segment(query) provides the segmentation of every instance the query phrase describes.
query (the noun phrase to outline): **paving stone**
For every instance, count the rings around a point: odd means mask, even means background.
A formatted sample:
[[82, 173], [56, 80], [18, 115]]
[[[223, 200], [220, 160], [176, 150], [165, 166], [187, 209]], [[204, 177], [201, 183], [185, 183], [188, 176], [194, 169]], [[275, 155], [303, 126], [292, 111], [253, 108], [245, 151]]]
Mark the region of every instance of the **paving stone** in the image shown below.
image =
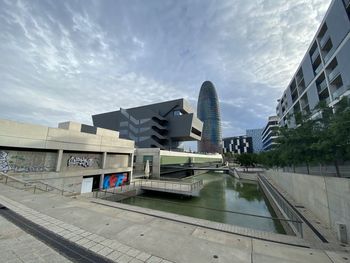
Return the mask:
[[117, 250], [122, 253], [125, 253], [131, 249], [131, 247], [121, 244], [121, 245], [117, 247]]
[[114, 261], [118, 259], [116, 258], [119, 258], [122, 254], [122, 253], [118, 251], [114, 251], [108, 255], [107, 254], [107, 258], [108, 258]]
[[134, 258], [129, 262], [132, 263], [142, 263], [145, 262], [138, 259]]
[[92, 233], [85, 231], [82, 233], [81, 234], [81, 235], [87, 238], [88, 237], [92, 235]]
[[117, 260], [118, 263], [129, 263], [133, 258], [125, 254], [124, 254], [120, 256]]
[[135, 257], [138, 259], [142, 261], [145, 261], [149, 259], [152, 255], [151, 255], [147, 253], [143, 252], [137, 256]]
[[82, 245], [86, 248], [90, 248], [96, 245], [97, 243], [93, 241], [90, 241]]
[[118, 250], [118, 246], [119, 247], [123, 245], [119, 242], [114, 240], [109, 243], [111, 244], [106, 245], [109, 247], [115, 250]]
[[95, 252], [97, 252], [103, 249], [104, 247], [104, 246], [100, 244], [97, 244], [93, 246], [88, 249]]
[[106, 256], [112, 252], [114, 251], [114, 250], [108, 247], [104, 247], [102, 250], [98, 251], [98, 255], [99, 254], [103, 256]]
[[79, 240], [83, 238], [83, 237], [76, 235], [75, 235], [70, 238], [68, 239], [73, 242], [77, 242]]
[[147, 260], [146, 259], [146, 263], [160, 263], [162, 260], [163, 259], [155, 256], [150, 256], [152, 257]]
[[125, 253], [128, 255], [132, 257], [137, 257], [137, 255], [141, 254], [141, 251], [140, 251], [136, 249], [132, 248], [130, 249]]
[[78, 245], [82, 245], [82, 246], [92, 241], [86, 238], [83, 238], [81, 239], [76, 242]]

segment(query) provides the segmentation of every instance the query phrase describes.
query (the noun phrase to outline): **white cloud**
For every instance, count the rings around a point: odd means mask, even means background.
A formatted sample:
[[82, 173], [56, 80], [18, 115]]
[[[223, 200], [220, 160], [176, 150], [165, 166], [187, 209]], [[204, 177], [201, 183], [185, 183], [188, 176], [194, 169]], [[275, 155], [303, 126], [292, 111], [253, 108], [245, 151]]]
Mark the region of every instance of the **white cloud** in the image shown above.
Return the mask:
[[0, 1], [0, 87], [2, 95], [0, 99], [1, 110], [0, 117], [52, 125], [68, 119], [89, 123], [93, 114], [170, 99], [185, 97], [195, 105], [201, 83], [208, 78], [214, 82], [221, 102], [224, 136], [242, 134], [246, 128], [262, 127], [268, 115], [274, 113], [276, 101], [289, 81], [306, 50], [331, 0], [303, 0], [289, 1], [285, 0], [219, 1], [153, 1], [146, 4], [141, 1], [134, 1], [130, 3], [95, 1], [38, 1]]

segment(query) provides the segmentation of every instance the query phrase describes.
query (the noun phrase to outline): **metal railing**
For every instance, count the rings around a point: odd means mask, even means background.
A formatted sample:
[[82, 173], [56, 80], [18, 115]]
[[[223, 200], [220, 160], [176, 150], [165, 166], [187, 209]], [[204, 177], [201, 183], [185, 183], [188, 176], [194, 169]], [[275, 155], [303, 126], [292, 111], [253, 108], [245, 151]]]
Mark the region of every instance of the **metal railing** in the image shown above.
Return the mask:
[[318, 68], [314, 69], [314, 71], [316, 74], [317, 75], [323, 68], [323, 66], [321, 62], [317, 67]]
[[69, 191], [61, 188], [55, 187], [39, 180], [37, 181], [27, 181], [8, 175], [4, 173], [0, 172], [0, 177], [3, 183], [10, 186], [18, 189], [25, 190], [32, 189], [34, 194], [38, 192], [39, 191], [46, 192], [50, 192], [54, 191], [59, 194], [63, 195], [66, 193], [69, 195], [76, 195], [80, 194], [72, 191]]
[[316, 59], [320, 54], [319, 50], [318, 49], [317, 47], [311, 57], [313, 63], [315, 61]]
[[319, 41], [320, 47], [323, 48], [324, 46], [330, 38], [329, 34], [326, 32]]
[[317, 85], [318, 89], [318, 92], [321, 93], [327, 88], [327, 84], [326, 80], [324, 80], [319, 84]]
[[267, 180], [267, 179], [260, 175], [258, 175], [258, 180], [261, 186], [265, 187], [265, 188], [280, 208], [284, 212], [285, 216], [289, 219], [290, 224], [292, 228], [295, 233], [300, 235], [301, 238], [303, 238], [303, 221], [293, 207], [282, 197], [280, 193], [277, 192]]
[[334, 91], [332, 95], [333, 99], [337, 99], [338, 98], [349, 89], [347, 86], [342, 86], [340, 87], [339, 87]]
[[329, 82], [332, 82], [335, 78], [336, 77], [337, 77], [340, 72], [338, 65], [337, 67], [336, 67], [330, 72], [328, 76], [329, 80]]

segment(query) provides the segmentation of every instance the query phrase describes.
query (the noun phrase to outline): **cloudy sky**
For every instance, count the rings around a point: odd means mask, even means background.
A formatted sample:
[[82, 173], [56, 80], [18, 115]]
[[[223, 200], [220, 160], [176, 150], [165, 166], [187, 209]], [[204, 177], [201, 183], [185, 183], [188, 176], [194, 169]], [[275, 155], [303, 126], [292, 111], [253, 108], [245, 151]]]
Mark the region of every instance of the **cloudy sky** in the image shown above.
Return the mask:
[[0, 0], [0, 118], [53, 126], [60, 122], [70, 120], [91, 124], [91, 115], [124, 108], [184, 97], [196, 108], [197, 99], [202, 81], [211, 80], [216, 87], [220, 101], [224, 136], [241, 135], [248, 128], [259, 128], [264, 125], [268, 116], [275, 113], [276, 101], [281, 95], [300, 62], [329, 5], [331, 0], [182, 0], [175, 1], [161, 0], [103, 0], [98, 1], [82, 0], [50, 0]]

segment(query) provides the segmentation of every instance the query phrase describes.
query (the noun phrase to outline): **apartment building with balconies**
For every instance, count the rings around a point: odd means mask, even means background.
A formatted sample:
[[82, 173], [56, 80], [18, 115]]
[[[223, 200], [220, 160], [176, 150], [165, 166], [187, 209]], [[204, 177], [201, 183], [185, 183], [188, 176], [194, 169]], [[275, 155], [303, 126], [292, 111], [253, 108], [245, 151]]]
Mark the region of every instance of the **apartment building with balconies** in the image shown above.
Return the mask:
[[278, 133], [277, 129], [279, 125], [278, 124], [279, 118], [276, 116], [270, 116], [269, 118], [268, 116], [268, 121], [261, 134], [261, 138], [263, 146], [263, 151], [267, 151], [272, 149], [275, 144], [277, 143], [276, 140], [278, 137]]
[[283, 93], [282, 97], [278, 100], [278, 104], [276, 110], [280, 126], [296, 127], [298, 121], [295, 117], [297, 113], [313, 113], [313, 111], [320, 101], [324, 101], [330, 106], [334, 106], [344, 96], [350, 96], [350, 0], [333, 0], [324, 18], [303, 59], [287, 88]]

